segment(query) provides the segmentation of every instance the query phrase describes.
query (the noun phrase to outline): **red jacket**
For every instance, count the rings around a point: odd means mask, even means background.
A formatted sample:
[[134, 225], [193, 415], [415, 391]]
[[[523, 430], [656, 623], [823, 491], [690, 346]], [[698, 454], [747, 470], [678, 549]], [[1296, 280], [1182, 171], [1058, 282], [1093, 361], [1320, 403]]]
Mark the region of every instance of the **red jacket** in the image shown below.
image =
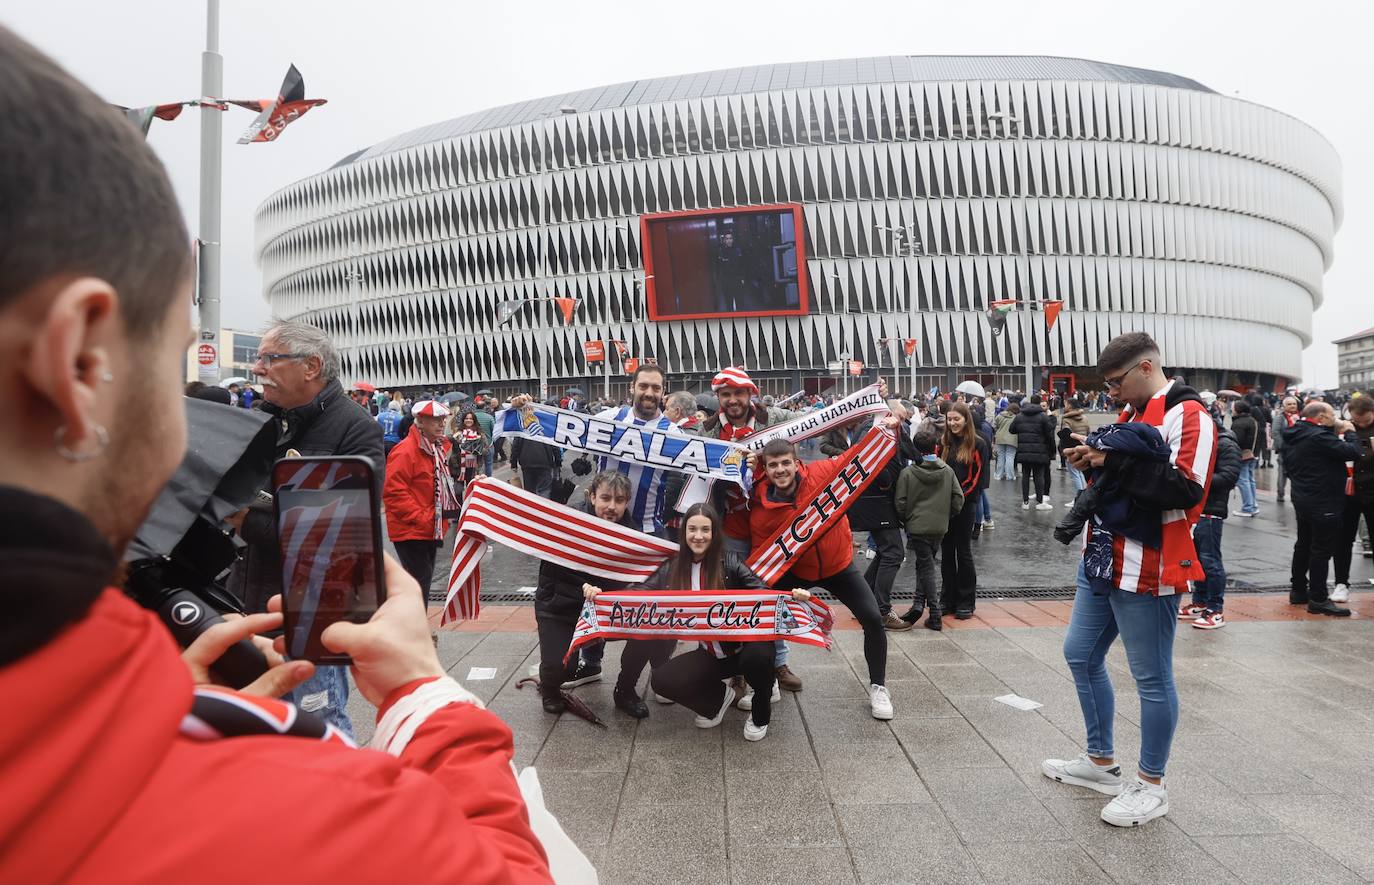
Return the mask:
[[257, 736], [195, 741], [178, 729], [192, 702], [192, 682], [172, 640], [154, 616], [109, 588], [83, 617], [39, 649], [0, 670], [0, 696], [6, 700], [0, 739], [0, 882], [548, 882], [547, 862], [530, 828], [512, 769], [512, 733], [495, 715], [469, 704], [455, 704], [434, 713], [399, 757], [296, 737]]
[[[778, 534], [798, 513], [799, 505], [805, 506], [815, 499], [819, 491], [838, 475], [843, 462], [840, 458], [798, 465], [797, 494], [792, 502], [768, 501], [767, 492], [771, 485], [762, 469], [757, 470], [748, 510], [752, 550], [757, 550]], [[853, 561], [852, 534], [847, 515], [843, 516], [795, 560], [790, 570], [795, 576], [807, 580], [818, 580], [839, 573]]]
[[[432, 456], [421, 450], [419, 426], [412, 425], [408, 435], [394, 447], [388, 457], [383, 495], [388, 536], [392, 542], [413, 540], [436, 541], [435, 512], [434, 463]], [[445, 466], [452, 446], [446, 437], [434, 444], [439, 446]]]

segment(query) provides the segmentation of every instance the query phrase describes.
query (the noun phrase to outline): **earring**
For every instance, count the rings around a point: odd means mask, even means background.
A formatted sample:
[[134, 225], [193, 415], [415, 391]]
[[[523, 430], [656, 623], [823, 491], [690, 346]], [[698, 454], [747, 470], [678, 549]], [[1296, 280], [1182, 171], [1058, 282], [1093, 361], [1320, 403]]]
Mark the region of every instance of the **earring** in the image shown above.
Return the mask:
[[56, 429], [54, 443], [57, 453], [66, 460], [73, 463], [80, 463], [88, 461], [102, 454], [109, 444], [109, 436], [107, 430], [101, 425], [96, 422], [93, 426], [93, 431], [96, 441], [96, 446], [94, 450], [89, 452], [77, 452], [66, 446], [63, 441], [65, 436], [66, 428], [64, 424]]
[[100, 380], [104, 383], [112, 383], [115, 379], [114, 375], [108, 371], [104, 371], [101, 375]]

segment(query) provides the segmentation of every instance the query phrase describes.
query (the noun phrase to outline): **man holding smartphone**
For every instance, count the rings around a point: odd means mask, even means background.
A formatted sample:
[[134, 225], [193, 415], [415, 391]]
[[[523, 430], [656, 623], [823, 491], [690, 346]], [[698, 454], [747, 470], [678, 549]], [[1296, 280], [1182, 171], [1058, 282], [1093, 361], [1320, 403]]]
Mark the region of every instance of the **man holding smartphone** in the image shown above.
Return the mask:
[[[382, 429], [366, 410], [348, 397], [340, 382], [340, 359], [329, 337], [319, 329], [301, 322], [279, 321], [263, 334], [253, 371], [263, 385], [263, 410], [274, 416], [278, 429], [277, 457], [358, 455], [370, 458], [380, 482], [386, 472]], [[281, 592], [281, 567], [277, 529], [270, 504], [263, 502], [249, 507], [236, 528], [247, 546], [231, 571], [228, 588], [240, 598], [249, 612], [264, 612], [266, 599]], [[315, 676], [293, 692], [293, 699], [303, 710], [319, 714], [351, 737], [353, 729], [346, 713], [348, 682], [342, 667], [319, 667]]]
[[[377, 753], [320, 737], [321, 723], [274, 699], [313, 673], [308, 661], [280, 662], [249, 687], [256, 696], [208, 685], [208, 669], [231, 644], [282, 625], [276, 611], [224, 622], [205, 632], [183, 657], [162, 622], [114, 587], [124, 551], [184, 456], [187, 436], [182, 397], [194, 271], [182, 212], [165, 172], [137, 128], [36, 49], [0, 26], [0, 117], [25, 137], [0, 139], [0, 375], [7, 390], [20, 391], [32, 414], [0, 426], [0, 612], [0, 696], [8, 701], [0, 721], [1, 881], [348, 881], [549, 882], [548, 860], [528, 821], [541, 813], [523, 801], [513, 768], [512, 732], [444, 672], [431, 642], [417, 586], [393, 560], [386, 561], [387, 600], [367, 624], [336, 623], [322, 634], [325, 646], [352, 657], [358, 690], [382, 710]], [[134, 414], [112, 392], [136, 383], [142, 407]], [[238, 712], [236, 721], [201, 717], [206, 703]], [[365, 415], [339, 391], [340, 406]]]

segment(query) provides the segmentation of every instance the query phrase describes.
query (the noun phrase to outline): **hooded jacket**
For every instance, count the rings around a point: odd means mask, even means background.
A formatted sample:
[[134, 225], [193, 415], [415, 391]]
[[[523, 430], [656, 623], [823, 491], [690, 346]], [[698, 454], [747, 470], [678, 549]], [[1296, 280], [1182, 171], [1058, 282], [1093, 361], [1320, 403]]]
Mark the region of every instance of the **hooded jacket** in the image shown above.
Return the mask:
[[1345, 487], [1348, 477], [1345, 461], [1360, 461], [1363, 452], [1354, 433], [1347, 433], [1343, 439], [1333, 429], [1300, 418], [1293, 426], [1282, 430], [1285, 474], [1292, 484], [1291, 495], [1295, 507], [1312, 515], [1325, 516], [1341, 514], [1345, 504]]
[[1226, 519], [1229, 514], [1229, 497], [1238, 480], [1242, 468], [1241, 449], [1232, 430], [1223, 428], [1218, 424], [1218, 442], [1216, 460], [1209, 489], [1202, 515], [1217, 518]]
[[[389, 882], [393, 881], [548, 882], [547, 861], [529, 826], [513, 769], [512, 733], [495, 715], [473, 704], [453, 704], [431, 714], [399, 757], [296, 736], [194, 737], [182, 727], [195, 699], [190, 673], [159, 619], [107, 585], [116, 567], [114, 554], [84, 517], [51, 500], [8, 488], [0, 491], [4, 554], [0, 559], [0, 596], [7, 618], [0, 630], [0, 695], [8, 700], [0, 735], [0, 882]], [[277, 720], [307, 715], [275, 700], [241, 700]], [[412, 685], [387, 698], [392, 704]]]
[[950, 519], [961, 511], [966, 501], [953, 471], [944, 461], [937, 459], [930, 461], [921, 460], [905, 468], [897, 480], [895, 509], [904, 522], [904, 528], [908, 535], [919, 537], [942, 536], [947, 533]]
[[1054, 444], [1054, 422], [1039, 403], [1029, 403], [1021, 407], [1021, 412], [1012, 422], [1010, 429], [1018, 437], [1016, 459], [1017, 463], [1036, 465], [1048, 465], [1053, 458]]

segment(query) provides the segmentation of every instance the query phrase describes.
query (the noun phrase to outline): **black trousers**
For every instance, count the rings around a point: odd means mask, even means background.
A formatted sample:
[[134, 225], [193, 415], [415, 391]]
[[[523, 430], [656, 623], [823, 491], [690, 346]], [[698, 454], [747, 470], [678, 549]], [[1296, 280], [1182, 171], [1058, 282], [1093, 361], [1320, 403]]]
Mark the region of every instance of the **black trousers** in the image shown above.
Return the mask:
[[900, 528], [875, 529], [869, 532], [877, 546], [876, 556], [867, 569], [864, 576], [866, 582], [873, 591], [879, 610], [880, 616], [885, 617], [891, 612], [891, 590], [904, 559], [903, 532]]
[[[948, 530], [941, 542], [941, 605], [945, 613], [959, 611], [971, 611], [975, 609], [977, 580], [971, 545], [973, 523], [976, 515], [972, 500], [967, 500], [959, 513], [951, 517]], [[1048, 470], [1048, 464], [1036, 469]]]
[[1346, 498], [1345, 508], [1342, 517], [1341, 532], [1335, 543], [1333, 559], [1334, 573], [1334, 583], [1349, 584], [1353, 547], [1358, 536], [1359, 521], [1362, 515], [1370, 530], [1374, 533], [1374, 502], [1362, 503], [1357, 495]]
[[724, 681], [741, 674], [754, 692], [751, 718], [755, 725], [768, 725], [771, 719], [771, 695], [775, 679], [773, 663], [774, 649], [772, 642], [743, 642], [739, 651], [719, 659], [701, 646], [653, 668], [651, 679], [653, 690], [700, 715], [710, 718], [716, 715], [725, 701], [726, 693], [733, 691]]
[[[536, 614], [540, 652], [539, 679], [543, 690], [561, 685], [567, 671], [564, 661], [575, 630], [576, 618], [563, 618], [546, 614]], [[670, 659], [676, 645], [676, 640], [625, 640], [616, 688], [623, 691], [634, 691], [647, 665], [652, 665], [655, 671]]]
[[[1050, 464], [1039, 464], [1021, 463], [1021, 482], [1023, 502], [1029, 500], [1031, 483], [1033, 478], [1037, 500], [1045, 497], [1048, 493]], [[966, 509], [970, 506], [966, 503]]]
[[1329, 563], [1341, 531], [1340, 514], [1318, 513], [1295, 507], [1297, 518], [1297, 536], [1294, 546], [1291, 569], [1291, 591], [1298, 596], [1306, 595], [1312, 601], [1319, 602], [1328, 600], [1327, 580]]
[[941, 603], [936, 584], [936, 555], [940, 552], [943, 536], [910, 536], [910, 542], [915, 558], [916, 585], [912, 605], [907, 614], [907, 620], [916, 621], [926, 606], [930, 607], [930, 615], [938, 620], [941, 616]]
[[399, 560], [406, 572], [416, 579], [422, 591], [423, 597], [428, 605], [435, 568], [436, 556], [441, 543], [437, 541], [427, 541], [412, 540], [393, 542]]
[[823, 588], [842, 603], [861, 624], [864, 634], [864, 651], [871, 684], [885, 685], [885, 670], [887, 647], [887, 638], [873, 593], [856, 567], [852, 562], [841, 571], [818, 580], [801, 579], [789, 572], [782, 577], [775, 586], [785, 592], [797, 589]]

